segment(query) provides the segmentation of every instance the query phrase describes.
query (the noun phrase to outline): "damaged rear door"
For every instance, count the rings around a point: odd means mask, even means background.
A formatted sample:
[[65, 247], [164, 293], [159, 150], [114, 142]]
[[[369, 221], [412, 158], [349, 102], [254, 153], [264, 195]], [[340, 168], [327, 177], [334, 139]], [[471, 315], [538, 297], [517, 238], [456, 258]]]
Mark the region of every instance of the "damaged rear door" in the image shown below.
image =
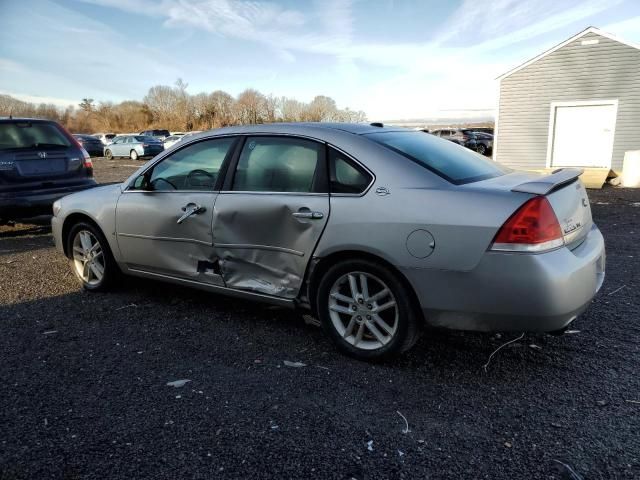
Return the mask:
[[128, 267], [134, 270], [159, 274], [219, 285], [224, 285], [217, 267], [212, 231], [213, 208], [222, 182], [222, 171], [226, 159], [230, 157], [237, 138], [223, 137], [216, 139], [209, 139], [188, 145], [168, 155], [145, 171], [135, 180], [119, 198], [116, 211], [116, 230], [119, 249]]
[[223, 278], [227, 287], [234, 288], [287, 298], [295, 298], [301, 286], [306, 267], [329, 217], [329, 197], [327, 191], [326, 149], [324, 144], [309, 139], [290, 136], [251, 136], [246, 138], [238, 157], [232, 164], [224, 186], [215, 203], [213, 225], [214, 241]]

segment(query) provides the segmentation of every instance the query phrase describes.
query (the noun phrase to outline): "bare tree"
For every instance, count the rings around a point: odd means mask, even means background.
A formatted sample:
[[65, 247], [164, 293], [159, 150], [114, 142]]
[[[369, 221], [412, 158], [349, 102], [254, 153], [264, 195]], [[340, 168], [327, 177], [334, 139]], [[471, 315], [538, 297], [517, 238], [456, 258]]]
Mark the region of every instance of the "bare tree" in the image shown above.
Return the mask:
[[247, 89], [240, 93], [236, 102], [236, 110], [237, 116], [236, 120], [241, 124], [254, 124], [261, 123], [266, 115], [265, 114], [265, 97], [259, 91], [252, 89]]

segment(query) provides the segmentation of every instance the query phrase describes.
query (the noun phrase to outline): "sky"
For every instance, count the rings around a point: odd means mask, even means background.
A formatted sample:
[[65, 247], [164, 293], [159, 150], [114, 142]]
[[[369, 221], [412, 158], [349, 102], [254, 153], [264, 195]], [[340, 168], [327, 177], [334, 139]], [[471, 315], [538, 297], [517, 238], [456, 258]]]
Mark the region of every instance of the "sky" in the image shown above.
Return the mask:
[[334, 97], [339, 107], [366, 111], [369, 120], [471, 118], [491, 117], [495, 111], [499, 75], [592, 25], [640, 45], [640, 0], [264, 0], [0, 0], [0, 92], [29, 101], [76, 105], [84, 97], [116, 102], [128, 99], [141, 99], [152, 85], [172, 85], [179, 77], [189, 84], [188, 92], [193, 94], [221, 89], [236, 95], [246, 88], [255, 88], [264, 93], [310, 101], [316, 94]]

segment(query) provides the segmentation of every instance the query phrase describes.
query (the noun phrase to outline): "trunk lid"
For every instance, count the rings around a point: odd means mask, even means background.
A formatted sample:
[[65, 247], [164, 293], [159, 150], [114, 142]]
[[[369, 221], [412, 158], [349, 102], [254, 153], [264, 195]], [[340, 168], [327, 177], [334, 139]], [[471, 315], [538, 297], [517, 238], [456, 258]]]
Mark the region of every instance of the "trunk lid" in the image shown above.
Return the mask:
[[5, 193], [44, 188], [50, 188], [68, 183], [70, 180], [88, 177], [87, 172], [83, 164], [83, 153], [73, 146], [68, 148], [16, 150], [5, 150], [0, 153], [0, 192]]
[[509, 174], [468, 185], [470, 188], [474, 188], [513, 192], [523, 194], [523, 202], [535, 195], [545, 195], [553, 209], [562, 230], [566, 246], [571, 249], [577, 247], [584, 239], [590, 230], [593, 223], [589, 200], [584, 185], [579, 178], [583, 170], [566, 168], [557, 170], [550, 174], [516, 171]]

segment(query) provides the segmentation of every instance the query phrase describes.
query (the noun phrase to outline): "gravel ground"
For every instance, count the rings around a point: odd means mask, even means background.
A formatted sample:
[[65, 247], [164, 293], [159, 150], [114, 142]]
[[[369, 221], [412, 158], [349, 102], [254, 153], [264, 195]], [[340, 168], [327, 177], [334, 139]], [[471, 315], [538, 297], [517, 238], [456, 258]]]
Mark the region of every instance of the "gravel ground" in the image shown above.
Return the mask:
[[[497, 352], [485, 373], [483, 366], [496, 347], [517, 336], [451, 332], [428, 332], [408, 355], [384, 364], [366, 364], [339, 355], [318, 328], [306, 325], [294, 312], [139, 279], [126, 279], [114, 294], [89, 294], [80, 290], [64, 258], [55, 252], [47, 223], [0, 228], [0, 478], [310, 478], [329, 479], [432, 478], [549, 479], [572, 478], [569, 468], [583, 479], [640, 478], [639, 275], [640, 191], [609, 188], [591, 193], [594, 216], [606, 238], [608, 253], [607, 281], [591, 307], [572, 327], [580, 332], [557, 337], [531, 334]], [[134, 161], [95, 161], [97, 179], [103, 182], [125, 179], [136, 167]], [[190, 379], [183, 387], [167, 386], [167, 382]], [[302, 362], [305, 366], [289, 367], [283, 361]]]

